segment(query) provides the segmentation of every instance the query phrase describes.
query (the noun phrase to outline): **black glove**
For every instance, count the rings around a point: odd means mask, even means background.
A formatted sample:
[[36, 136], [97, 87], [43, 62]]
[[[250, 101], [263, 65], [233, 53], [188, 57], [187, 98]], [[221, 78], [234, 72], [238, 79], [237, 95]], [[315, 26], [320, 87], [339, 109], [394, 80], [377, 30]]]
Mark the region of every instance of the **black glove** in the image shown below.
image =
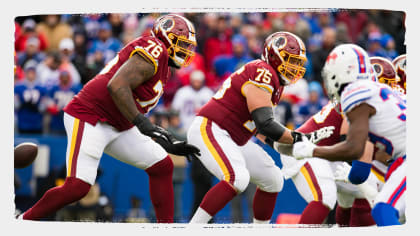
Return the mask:
[[140, 132], [154, 139], [154, 141], [161, 145], [167, 152], [176, 155], [182, 156], [186, 156], [187, 160], [190, 161], [193, 157], [200, 156], [200, 150], [196, 147], [183, 141], [178, 140], [166, 130], [161, 127], [155, 125], [151, 123], [149, 119], [144, 116], [143, 114], [139, 113], [133, 121], [132, 123], [137, 126]]
[[171, 138], [172, 142], [169, 142], [164, 139], [160, 138], [156, 138], [155, 141], [163, 147], [168, 153], [180, 156], [185, 156], [189, 162], [190, 160], [191, 162], [192, 158], [193, 158], [201, 155], [199, 149], [193, 145], [189, 144], [185, 141], [183, 141], [175, 140]]
[[140, 132], [152, 138], [160, 138], [167, 141], [167, 142], [171, 142], [170, 139], [170, 134], [164, 129], [151, 123], [149, 119], [142, 114], [140, 112], [135, 118], [132, 123], [138, 128]]
[[291, 134], [293, 138], [293, 144], [297, 142], [299, 142], [303, 140], [303, 136], [306, 135], [302, 133], [297, 131], [292, 131]]

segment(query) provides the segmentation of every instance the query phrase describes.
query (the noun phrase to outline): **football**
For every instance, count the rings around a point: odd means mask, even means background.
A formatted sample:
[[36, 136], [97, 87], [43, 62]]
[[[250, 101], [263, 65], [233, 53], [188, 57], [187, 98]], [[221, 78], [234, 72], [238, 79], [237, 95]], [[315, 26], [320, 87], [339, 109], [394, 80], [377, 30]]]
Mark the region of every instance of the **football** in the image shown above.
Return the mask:
[[34, 143], [29, 142], [25, 142], [16, 146], [14, 150], [14, 168], [20, 169], [23, 168], [27, 167], [32, 164], [36, 157], [38, 152], [38, 146]]

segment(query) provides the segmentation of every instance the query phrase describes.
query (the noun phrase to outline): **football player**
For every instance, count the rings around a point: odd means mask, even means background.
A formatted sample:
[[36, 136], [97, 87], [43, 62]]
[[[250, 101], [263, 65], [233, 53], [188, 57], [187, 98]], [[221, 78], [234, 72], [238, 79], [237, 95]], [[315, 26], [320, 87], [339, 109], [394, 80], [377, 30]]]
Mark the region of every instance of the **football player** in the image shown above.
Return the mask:
[[330, 99], [339, 102], [349, 124], [346, 140], [331, 146], [317, 146], [310, 142], [304, 136], [302, 141], [295, 143], [293, 147], [293, 156], [298, 159], [316, 157], [334, 161], [350, 161], [359, 159], [363, 153], [368, 139], [378, 148], [385, 151], [391, 157], [386, 161], [391, 163], [385, 177], [385, 183], [375, 199], [372, 215], [377, 225], [379, 226], [400, 224], [399, 218], [404, 216], [405, 209], [406, 171], [406, 164], [405, 160], [406, 154], [405, 144], [406, 138], [405, 114], [406, 106], [405, 100], [402, 98], [387, 85], [375, 82], [375, 75], [366, 52], [358, 46], [353, 44], [343, 44], [338, 46], [330, 53], [323, 69], [323, 77]]
[[[317, 158], [298, 160], [292, 157], [291, 151], [292, 146], [275, 142], [273, 148], [277, 151], [281, 153], [281, 159], [283, 166], [282, 171], [286, 179], [291, 178], [298, 191], [308, 204], [303, 211], [298, 224], [315, 225], [319, 225], [325, 223], [329, 213], [334, 207], [337, 201], [336, 218], [337, 224], [341, 226], [366, 226], [375, 224], [370, 214], [371, 209], [368, 202], [362, 192], [356, 187], [349, 183], [343, 183], [343, 181], [336, 181], [335, 173], [343, 162], [330, 162], [326, 160]], [[334, 103], [330, 102], [314, 115], [295, 131], [306, 133], [312, 132], [321, 128], [331, 126], [335, 127], [332, 135], [318, 143], [319, 146], [327, 146], [335, 144], [345, 139], [348, 126], [346, 121]], [[366, 145], [364, 155], [360, 160], [354, 162], [355, 165], [369, 165], [368, 170], [369, 175], [370, 164], [365, 163], [370, 161], [374, 146], [370, 143]], [[377, 180], [373, 176], [369, 179], [369, 183], [376, 184]], [[359, 183], [362, 181], [354, 181]]]
[[[337, 200], [336, 217], [336, 221], [339, 226], [365, 226], [374, 225], [375, 223], [370, 213], [371, 209], [370, 205], [372, 196], [366, 197], [364, 192], [360, 190], [360, 186], [356, 186], [351, 183], [360, 185], [367, 180], [369, 186], [363, 185], [363, 187], [369, 188], [370, 192], [374, 194], [378, 192], [384, 181], [384, 175], [387, 167], [385, 153], [376, 148], [374, 157], [373, 154], [373, 143], [367, 142], [364, 153], [362, 158], [352, 163], [355, 168], [351, 168], [346, 162], [329, 162], [325, 160], [317, 158], [297, 160], [290, 156], [290, 151], [286, 150], [287, 146], [276, 143], [275, 148], [277, 151], [282, 152], [281, 159], [284, 166], [282, 170], [286, 179], [291, 177], [298, 191], [308, 203], [307, 207], [303, 210], [299, 224], [322, 224], [326, 219], [330, 210], [334, 207]], [[335, 128], [333, 135], [328, 138], [321, 141], [318, 145], [323, 146], [332, 145], [344, 140], [348, 127], [348, 123], [337, 110], [341, 108], [335, 109], [334, 104], [330, 102], [319, 112], [304, 123], [297, 131], [307, 133], [318, 129], [321, 127], [333, 125]], [[390, 61], [382, 57], [371, 57], [370, 61], [377, 76], [378, 81], [397, 89], [398, 77], [394, 68]], [[334, 181], [337, 177], [338, 171], [347, 171], [338, 177], [338, 181]]]
[[406, 54], [402, 54], [394, 59], [392, 62], [392, 63], [394, 66], [400, 79], [400, 81], [398, 82], [399, 88], [400, 86], [403, 90], [404, 88], [404, 94], [406, 91]]
[[[192, 218], [190, 223], [206, 223], [231, 200], [239, 193], [245, 190], [250, 180], [258, 186], [253, 201], [254, 223], [269, 223], [274, 209], [277, 196], [283, 187], [283, 175], [269, 155], [259, 146], [250, 140], [253, 135], [258, 132], [273, 140], [291, 144], [300, 139], [303, 134], [289, 130], [282, 125], [274, 121], [272, 106], [278, 103], [284, 86], [293, 83], [302, 78], [305, 72], [306, 52], [304, 44], [300, 38], [288, 32], [276, 32], [269, 36], [265, 41], [262, 57], [246, 64], [229, 76], [209, 102], [200, 109], [188, 131], [188, 141], [200, 148], [201, 152], [200, 160], [207, 169], [220, 180], [220, 181], [207, 192]], [[314, 138], [322, 138], [315, 132], [307, 135]]]
[[195, 29], [190, 21], [180, 15], [170, 14], [161, 17], [156, 20], [149, 36], [141, 36], [128, 44], [104, 67], [100, 73], [90, 80], [65, 108], [64, 122], [68, 139], [68, 143], [66, 155], [67, 176], [63, 185], [48, 190], [40, 200], [31, 208], [18, 217], [28, 220], [38, 220], [53, 213], [66, 205], [79, 200], [87, 194], [90, 188], [94, 184], [100, 160], [104, 152], [117, 159], [146, 171], [149, 177], [149, 190], [158, 223], [167, 222], [173, 222], [174, 206], [172, 178], [173, 164], [168, 153], [184, 156], [199, 154], [199, 149], [189, 144], [175, 140], [166, 130], [151, 123], [145, 114], [156, 105], [163, 92], [166, 83], [169, 77], [169, 67], [179, 68], [188, 65], [194, 55], [194, 50], [196, 46]]

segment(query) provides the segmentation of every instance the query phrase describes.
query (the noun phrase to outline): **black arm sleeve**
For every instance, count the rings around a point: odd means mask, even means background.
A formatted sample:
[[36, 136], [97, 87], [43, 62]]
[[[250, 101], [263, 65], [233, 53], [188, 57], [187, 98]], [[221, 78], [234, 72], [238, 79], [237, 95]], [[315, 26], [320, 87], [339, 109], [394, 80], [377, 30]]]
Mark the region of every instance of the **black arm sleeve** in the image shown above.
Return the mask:
[[278, 122], [274, 121], [273, 112], [271, 107], [263, 107], [255, 109], [251, 112], [251, 116], [254, 122], [259, 133], [260, 133], [271, 139], [276, 141], [280, 139], [284, 132], [285, 132], [286, 128]]

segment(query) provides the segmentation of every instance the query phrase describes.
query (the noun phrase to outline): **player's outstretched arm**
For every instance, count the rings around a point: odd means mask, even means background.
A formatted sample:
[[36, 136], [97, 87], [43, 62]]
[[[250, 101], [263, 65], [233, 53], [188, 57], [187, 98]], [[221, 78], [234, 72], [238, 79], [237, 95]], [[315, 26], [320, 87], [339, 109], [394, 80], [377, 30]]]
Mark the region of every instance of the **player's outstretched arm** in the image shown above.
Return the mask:
[[365, 149], [365, 145], [368, 138], [369, 122], [369, 117], [375, 114], [375, 109], [366, 103], [363, 103], [346, 114], [349, 122], [349, 129], [347, 135], [346, 140], [332, 146], [315, 147], [313, 151], [313, 156], [323, 158], [332, 161], [347, 161], [358, 160], [363, 154]]
[[132, 90], [138, 86], [151, 78], [154, 74], [154, 66], [138, 55], [135, 54], [125, 62], [115, 74], [109, 82], [107, 86], [109, 92], [114, 102], [117, 106], [120, 111], [128, 121], [133, 121], [139, 113], [132, 95]]
[[253, 120], [259, 133], [269, 138], [278, 142], [292, 144], [294, 140], [290, 130], [274, 120], [271, 99], [271, 93], [265, 89], [261, 88], [250, 83], [243, 86], [243, 94], [245, 95], [249, 112], [250, 112]]

